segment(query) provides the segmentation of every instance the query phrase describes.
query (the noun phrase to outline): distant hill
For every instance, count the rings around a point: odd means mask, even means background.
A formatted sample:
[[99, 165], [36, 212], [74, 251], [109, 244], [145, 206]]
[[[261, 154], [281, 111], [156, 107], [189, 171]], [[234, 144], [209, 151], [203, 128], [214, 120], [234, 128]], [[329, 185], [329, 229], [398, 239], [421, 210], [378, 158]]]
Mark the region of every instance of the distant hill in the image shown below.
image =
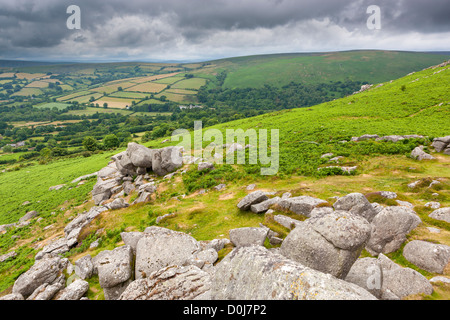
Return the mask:
[[291, 82], [298, 82], [306, 84], [312, 84], [342, 81], [366, 81], [370, 83], [378, 83], [398, 78], [413, 71], [418, 71], [431, 65], [435, 65], [450, 59], [450, 55], [443, 54], [387, 51], [350, 51], [346, 52], [314, 53], [302, 53], [263, 55], [231, 58], [212, 61], [210, 68], [196, 71], [201, 74], [206, 71], [210, 74], [226, 71], [227, 76], [223, 84], [223, 88], [263, 87], [265, 83], [277, 86], [283, 86]]
[[67, 64], [67, 62], [48, 62], [32, 61], [12, 60], [0, 60], [0, 68], [19, 68], [23, 67], [44, 66], [49, 66], [54, 65]]

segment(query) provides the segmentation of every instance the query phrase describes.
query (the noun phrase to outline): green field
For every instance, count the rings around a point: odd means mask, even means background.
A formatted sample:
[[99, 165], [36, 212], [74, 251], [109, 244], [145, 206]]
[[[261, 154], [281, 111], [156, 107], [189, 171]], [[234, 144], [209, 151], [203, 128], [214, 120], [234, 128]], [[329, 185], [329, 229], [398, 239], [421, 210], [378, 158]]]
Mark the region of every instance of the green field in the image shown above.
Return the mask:
[[283, 86], [292, 81], [304, 83], [314, 83], [351, 80], [360, 81], [366, 81], [370, 83], [380, 83], [401, 77], [412, 71], [419, 71], [428, 66], [438, 64], [445, 60], [450, 58], [449, 56], [435, 55], [416, 53], [380, 51], [354, 51], [348, 52], [321, 54], [294, 54], [259, 56], [242, 57], [216, 61], [217, 69], [223, 68], [229, 72], [224, 84], [225, 88], [261, 87], [267, 83], [277, 86]]
[[206, 84], [206, 80], [201, 78], [193, 78], [189, 79], [183, 80], [179, 82], [170, 87], [173, 89], [188, 89], [197, 90], [201, 87]]
[[34, 107], [39, 108], [50, 108], [48, 109], [56, 108], [60, 110], [67, 108], [69, 105], [65, 103], [59, 103], [53, 102], [55, 103], [46, 103], [41, 105], [37, 105]]

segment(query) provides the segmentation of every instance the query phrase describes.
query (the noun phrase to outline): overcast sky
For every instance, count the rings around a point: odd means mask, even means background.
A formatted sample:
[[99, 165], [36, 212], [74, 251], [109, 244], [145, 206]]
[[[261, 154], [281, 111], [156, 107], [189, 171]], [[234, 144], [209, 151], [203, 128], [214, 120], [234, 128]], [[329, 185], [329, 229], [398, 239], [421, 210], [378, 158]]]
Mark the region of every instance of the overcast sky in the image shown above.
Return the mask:
[[[93, 60], [118, 61], [124, 60], [141, 61], [175, 60], [179, 61], [206, 60], [224, 57], [272, 53], [337, 51], [360, 49], [375, 49], [417, 51], [450, 51], [450, 0], [0, 0], [0, 59], [66, 60], [89, 61]], [[66, 13], [68, 5], [77, 5], [81, 10], [81, 30], [69, 30], [65, 24], [70, 15]], [[366, 11], [371, 4], [381, 8], [381, 30], [368, 30], [367, 20], [371, 16]]]

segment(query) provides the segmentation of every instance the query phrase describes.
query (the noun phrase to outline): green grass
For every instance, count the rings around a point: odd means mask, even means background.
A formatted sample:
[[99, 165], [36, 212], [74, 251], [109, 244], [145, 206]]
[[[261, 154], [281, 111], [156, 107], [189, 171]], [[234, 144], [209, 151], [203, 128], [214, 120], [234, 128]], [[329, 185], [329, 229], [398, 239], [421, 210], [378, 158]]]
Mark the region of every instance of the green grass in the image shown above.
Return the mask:
[[55, 102], [51, 103], [47, 103], [39, 105], [35, 105], [34, 107], [42, 109], [46, 108], [50, 109], [57, 108], [58, 110], [62, 110], [67, 108], [69, 105], [70, 104], [62, 103], [58, 103]]
[[367, 81], [371, 83], [379, 83], [404, 76], [412, 71], [417, 71], [429, 66], [438, 64], [450, 58], [449, 56], [434, 55], [418, 53], [381, 51], [354, 51], [345, 52], [318, 54], [295, 54], [269, 55], [242, 57], [215, 61], [218, 66], [228, 70], [228, 75], [224, 84], [225, 88], [261, 87], [265, 84], [269, 83], [276, 86], [284, 86], [292, 81], [308, 84], [350, 80], [359, 81]]
[[[70, 182], [77, 177], [95, 172], [104, 167], [111, 154], [106, 153], [92, 156], [88, 158], [80, 157], [75, 158], [58, 160], [45, 165], [35, 165], [23, 168], [17, 171], [13, 171], [0, 173], [0, 224], [6, 224], [15, 222], [28, 211], [35, 210], [46, 216], [57, 207], [69, 199], [76, 199], [78, 203], [84, 201], [95, 183], [95, 181], [86, 184], [69, 190]], [[48, 191], [49, 187], [61, 184], [69, 184], [64, 189], [56, 191]], [[21, 206], [25, 201], [30, 201], [31, 205]]]

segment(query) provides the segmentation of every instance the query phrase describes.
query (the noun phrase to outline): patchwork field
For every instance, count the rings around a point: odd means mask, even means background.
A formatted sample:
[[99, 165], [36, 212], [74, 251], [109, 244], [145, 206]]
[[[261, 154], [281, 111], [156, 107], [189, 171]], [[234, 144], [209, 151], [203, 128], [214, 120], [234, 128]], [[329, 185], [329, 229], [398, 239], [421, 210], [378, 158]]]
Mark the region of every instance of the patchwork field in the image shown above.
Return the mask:
[[56, 108], [60, 110], [67, 108], [70, 105], [65, 103], [59, 103], [53, 102], [51, 103], [47, 103], [39, 105], [34, 106], [37, 108], [43, 109], [41, 108], [47, 108], [49, 109]]
[[131, 107], [132, 103], [132, 101], [138, 102], [140, 100], [126, 99], [110, 97], [104, 97], [100, 99], [93, 102], [97, 104], [99, 104], [101, 108], [105, 102], [106, 103], [108, 104], [108, 108], [113, 108], [124, 109], [128, 107]]
[[43, 92], [38, 88], [22, 88], [21, 90], [11, 95], [14, 96], [30, 96], [34, 95], [37, 96], [43, 94]]
[[172, 86], [172, 88], [177, 89], [190, 89], [197, 90], [201, 87], [205, 85], [207, 80], [206, 79], [198, 78], [192, 78], [190, 79], [189, 79], [178, 82]]
[[142, 92], [147, 93], [158, 93], [162, 91], [168, 87], [166, 86], [168, 85], [151, 82], [147, 82], [131, 87], [127, 88], [126, 91]]

